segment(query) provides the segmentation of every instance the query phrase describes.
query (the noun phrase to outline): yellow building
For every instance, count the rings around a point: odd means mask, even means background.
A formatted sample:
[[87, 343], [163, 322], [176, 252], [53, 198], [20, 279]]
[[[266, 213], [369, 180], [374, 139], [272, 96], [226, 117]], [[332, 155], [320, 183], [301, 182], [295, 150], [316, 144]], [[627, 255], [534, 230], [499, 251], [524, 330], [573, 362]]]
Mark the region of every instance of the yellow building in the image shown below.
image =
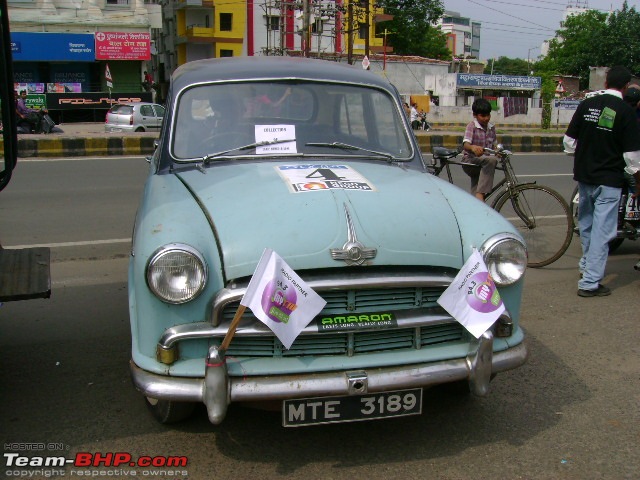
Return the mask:
[[243, 44], [246, 28], [247, 0], [227, 0], [215, 2], [214, 0], [176, 0], [175, 5], [175, 30], [176, 34], [175, 45], [178, 66], [195, 59], [222, 57], [239, 56], [243, 55]]
[[380, 22], [388, 18], [373, 0], [354, 1], [338, 0], [332, 2], [308, 1], [306, 15], [301, 1], [293, 0], [161, 0], [163, 23], [163, 29], [155, 31], [157, 51], [157, 66], [164, 79], [168, 79], [172, 71], [179, 66], [190, 61], [207, 58], [280, 54], [285, 55], [306, 52], [310, 54], [364, 55], [366, 51], [379, 53], [383, 52], [384, 38]]

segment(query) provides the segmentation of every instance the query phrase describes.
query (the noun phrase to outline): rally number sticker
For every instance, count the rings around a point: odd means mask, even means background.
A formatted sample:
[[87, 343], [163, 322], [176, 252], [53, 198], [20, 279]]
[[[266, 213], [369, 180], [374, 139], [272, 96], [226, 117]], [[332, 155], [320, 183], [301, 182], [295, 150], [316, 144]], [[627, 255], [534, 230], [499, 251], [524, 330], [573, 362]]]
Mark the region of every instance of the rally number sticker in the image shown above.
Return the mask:
[[374, 191], [376, 190], [372, 183], [351, 167], [346, 165], [302, 164], [296, 165], [280, 165], [275, 167], [291, 191], [297, 193], [304, 192], [339, 189], [343, 190]]

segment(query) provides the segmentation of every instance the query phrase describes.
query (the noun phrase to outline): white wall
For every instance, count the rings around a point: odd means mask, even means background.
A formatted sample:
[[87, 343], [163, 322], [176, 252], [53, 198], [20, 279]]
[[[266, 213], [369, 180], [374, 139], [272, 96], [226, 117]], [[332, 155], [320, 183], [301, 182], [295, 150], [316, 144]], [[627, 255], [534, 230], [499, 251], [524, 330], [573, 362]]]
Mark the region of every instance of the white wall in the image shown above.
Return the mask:
[[[520, 114], [504, 117], [503, 97], [498, 98], [499, 110], [491, 112], [491, 122], [497, 125], [497, 129], [501, 126], [520, 124], [538, 126], [542, 124], [542, 108], [532, 107], [532, 99], [529, 100], [529, 108], [527, 114]], [[441, 106], [431, 107], [427, 117], [429, 122], [438, 123], [457, 123], [464, 124], [470, 122], [473, 118], [471, 106]]]
[[402, 95], [423, 95], [431, 89], [425, 84], [425, 78], [446, 75], [449, 67], [449, 63], [414, 63], [403, 61], [391, 61], [387, 60], [385, 65], [384, 59], [377, 55], [370, 59], [370, 70], [384, 77], [392, 83]]

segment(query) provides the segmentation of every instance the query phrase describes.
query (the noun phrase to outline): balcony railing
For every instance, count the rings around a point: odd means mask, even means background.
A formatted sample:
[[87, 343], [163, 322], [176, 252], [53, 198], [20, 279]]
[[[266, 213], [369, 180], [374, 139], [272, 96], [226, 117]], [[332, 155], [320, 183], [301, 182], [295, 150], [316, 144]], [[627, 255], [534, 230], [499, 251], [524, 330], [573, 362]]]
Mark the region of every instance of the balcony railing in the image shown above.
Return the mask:
[[186, 37], [213, 37], [215, 34], [215, 29], [212, 27], [205, 27], [197, 25], [191, 25], [186, 27]]

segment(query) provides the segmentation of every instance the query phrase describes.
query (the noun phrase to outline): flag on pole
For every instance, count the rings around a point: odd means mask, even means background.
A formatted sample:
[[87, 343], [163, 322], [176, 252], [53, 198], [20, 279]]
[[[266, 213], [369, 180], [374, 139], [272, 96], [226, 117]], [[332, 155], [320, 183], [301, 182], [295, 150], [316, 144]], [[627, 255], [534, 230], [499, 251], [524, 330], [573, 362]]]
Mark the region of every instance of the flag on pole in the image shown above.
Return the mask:
[[449, 286], [437, 300], [440, 305], [472, 334], [478, 339], [494, 323], [505, 310], [501, 297], [480, 253], [475, 248], [472, 254]]
[[324, 307], [326, 302], [295, 273], [277, 253], [270, 249], [265, 249], [240, 304], [250, 308], [255, 316], [272, 330], [288, 350], [299, 334]]

